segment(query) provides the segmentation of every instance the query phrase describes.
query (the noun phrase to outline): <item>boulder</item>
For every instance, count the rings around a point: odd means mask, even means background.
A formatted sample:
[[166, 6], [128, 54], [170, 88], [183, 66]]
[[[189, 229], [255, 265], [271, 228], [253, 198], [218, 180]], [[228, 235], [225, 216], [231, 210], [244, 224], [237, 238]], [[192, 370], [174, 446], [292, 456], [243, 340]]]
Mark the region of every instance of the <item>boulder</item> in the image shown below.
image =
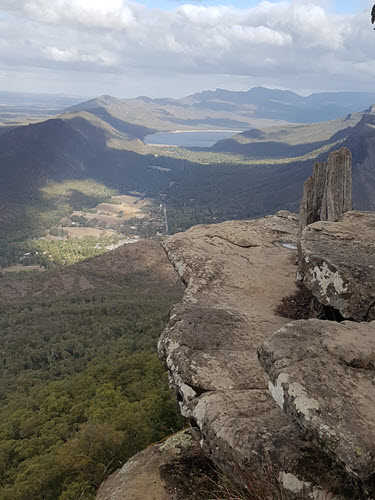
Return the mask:
[[[124, 466], [109, 477], [101, 486], [95, 500], [186, 500], [186, 488], [190, 486], [191, 498], [201, 498], [199, 491], [200, 481], [210, 475], [210, 470], [212, 466], [203, 455], [200, 447], [194, 436], [194, 430], [186, 430], [176, 434], [162, 442], [144, 450], [128, 460]], [[191, 463], [196, 466], [191, 471]]]
[[307, 180], [304, 185], [303, 197], [300, 210], [300, 233], [308, 225], [317, 221], [336, 221], [345, 212], [352, 210], [352, 156], [350, 151], [345, 148], [339, 149], [341, 150], [330, 153], [327, 162], [315, 163], [312, 177]]
[[[274, 334], [259, 350], [260, 361], [271, 380], [269, 387], [274, 399], [293, 422], [297, 424], [303, 432], [335, 461], [343, 465], [347, 471], [354, 479], [358, 478], [366, 484], [373, 479], [375, 472], [375, 323], [331, 322], [312, 319], [291, 322]], [[367, 498], [364, 494], [358, 498]]]
[[345, 213], [337, 222], [317, 222], [306, 227], [302, 234], [299, 246], [299, 261], [301, 276], [305, 285], [322, 304], [338, 310], [344, 318], [352, 319], [356, 321], [371, 321], [375, 319], [375, 213], [354, 211]]

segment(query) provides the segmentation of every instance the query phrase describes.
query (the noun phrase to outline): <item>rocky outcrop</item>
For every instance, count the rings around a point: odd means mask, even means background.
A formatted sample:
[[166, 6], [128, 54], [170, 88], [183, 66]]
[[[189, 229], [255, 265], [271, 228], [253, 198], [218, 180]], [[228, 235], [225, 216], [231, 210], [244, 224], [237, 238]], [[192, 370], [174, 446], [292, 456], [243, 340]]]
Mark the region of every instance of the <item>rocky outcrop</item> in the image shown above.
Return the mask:
[[366, 483], [374, 476], [375, 468], [375, 323], [356, 323], [350, 322], [338, 323], [310, 319], [290, 323], [273, 335], [269, 341], [265, 342], [259, 351], [260, 361], [271, 379], [270, 390], [275, 400], [284, 410], [291, 420], [297, 423], [303, 431], [336, 461], [344, 465], [347, 472], [355, 478], [359, 478]]
[[128, 460], [124, 466], [109, 477], [101, 486], [95, 500], [185, 500], [186, 494], [177, 486], [182, 482], [185, 486], [190, 473], [188, 469], [191, 463], [195, 463], [194, 477], [190, 478], [191, 481], [199, 482], [199, 463], [202, 459], [202, 452], [192, 430], [187, 430], [179, 433], [156, 445], [149, 447]]
[[375, 212], [347, 212], [336, 222], [318, 222], [310, 225], [303, 231], [300, 242], [300, 268], [303, 281], [306, 287], [310, 289], [316, 298], [323, 304], [338, 310], [344, 318], [352, 319], [356, 321], [370, 321], [375, 320]]
[[300, 210], [300, 233], [308, 225], [318, 221], [337, 221], [342, 214], [348, 211], [352, 210], [352, 156], [350, 150], [343, 148], [338, 151], [330, 153], [327, 162], [317, 163], [314, 166], [313, 175], [305, 182], [304, 186], [303, 197]]
[[[282, 245], [286, 243], [295, 244], [298, 227], [297, 217], [285, 211], [260, 220], [232, 222], [209, 226], [198, 226], [164, 240], [164, 248], [187, 287], [182, 304], [174, 308], [168, 325], [159, 342], [159, 353], [169, 372], [171, 385], [174, 389], [183, 413], [200, 432], [202, 449], [228, 474], [241, 480], [240, 471], [260, 469], [269, 458], [277, 470], [284, 470], [286, 483], [296, 476], [310, 479], [319, 463], [320, 470], [330, 470], [331, 464], [323, 463], [325, 458], [300, 437], [281, 410], [274, 402], [267, 388], [267, 378], [257, 359], [257, 347], [289, 320], [276, 315], [275, 310], [282, 297], [295, 292], [295, 252]], [[293, 484], [303, 484], [297, 495], [307, 492], [307, 485], [296, 479]]]

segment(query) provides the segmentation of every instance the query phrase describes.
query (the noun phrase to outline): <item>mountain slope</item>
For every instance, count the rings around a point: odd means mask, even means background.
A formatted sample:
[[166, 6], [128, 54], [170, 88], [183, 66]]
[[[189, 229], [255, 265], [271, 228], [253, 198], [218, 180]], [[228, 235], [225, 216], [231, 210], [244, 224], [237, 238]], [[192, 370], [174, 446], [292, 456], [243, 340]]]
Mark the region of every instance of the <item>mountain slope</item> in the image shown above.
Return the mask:
[[283, 127], [273, 127], [266, 129], [253, 129], [218, 142], [210, 150], [237, 154], [241, 154], [247, 157], [263, 159], [266, 164], [268, 160], [275, 158], [289, 158], [291, 164], [303, 156], [313, 155], [315, 161], [325, 161], [329, 152], [341, 147], [347, 147], [352, 152], [353, 160], [353, 194], [355, 207], [362, 210], [374, 210], [375, 206], [375, 106], [372, 106], [364, 112], [354, 113], [334, 121], [305, 125], [291, 125]]
[[84, 161], [90, 153], [92, 146], [82, 135], [61, 119], [51, 119], [40, 123], [19, 127], [0, 135], [0, 199], [12, 200], [19, 195], [27, 196], [27, 193], [32, 193], [48, 179], [57, 180], [74, 177], [81, 178], [86, 172]]
[[[0, 201], [14, 201], [21, 197], [24, 201], [30, 196], [34, 196], [36, 190], [48, 181], [60, 181], [64, 179], [80, 179], [90, 177], [109, 178], [108, 174], [114, 162], [118, 162], [116, 155], [116, 150], [131, 154], [127, 149], [141, 149], [145, 146], [137, 136], [150, 131], [132, 124], [127, 124], [109, 115], [103, 107], [94, 110], [98, 115], [85, 111], [65, 113], [59, 117], [26, 126], [18, 127], [0, 135]], [[108, 164], [106, 173], [102, 168], [103, 156]]]
[[344, 117], [331, 121], [312, 124], [292, 125], [264, 128], [266, 129], [252, 129], [220, 141], [210, 148], [212, 151], [236, 154], [240, 154], [250, 158], [295, 158], [333, 143], [346, 137], [368, 111], [352, 113]]

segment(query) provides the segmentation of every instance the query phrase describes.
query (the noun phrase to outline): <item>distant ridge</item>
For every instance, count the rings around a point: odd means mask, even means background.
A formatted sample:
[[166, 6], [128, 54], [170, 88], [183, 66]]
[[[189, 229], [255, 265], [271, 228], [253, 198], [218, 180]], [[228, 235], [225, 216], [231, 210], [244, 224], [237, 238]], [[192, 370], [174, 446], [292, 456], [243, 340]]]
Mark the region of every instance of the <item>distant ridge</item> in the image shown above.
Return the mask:
[[166, 97], [153, 99], [144, 95], [134, 99], [120, 99], [107, 95], [101, 96], [71, 107], [66, 111], [90, 111], [104, 109], [114, 117], [123, 121], [158, 131], [221, 129], [245, 130], [289, 123], [313, 123], [334, 120], [358, 110], [368, 108], [371, 103], [375, 102], [375, 92], [325, 92], [312, 94], [305, 97], [289, 90], [272, 89], [261, 87], [255, 87], [247, 91], [232, 91], [223, 89], [207, 90], [178, 99], [174, 99]]

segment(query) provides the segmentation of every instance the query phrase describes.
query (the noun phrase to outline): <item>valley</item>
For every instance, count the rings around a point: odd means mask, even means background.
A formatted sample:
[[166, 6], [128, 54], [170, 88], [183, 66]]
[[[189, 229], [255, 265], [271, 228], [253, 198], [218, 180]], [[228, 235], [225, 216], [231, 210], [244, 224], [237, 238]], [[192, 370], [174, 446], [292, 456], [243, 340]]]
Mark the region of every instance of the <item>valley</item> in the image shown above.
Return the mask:
[[[105, 96], [75, 106], [54, 118], [12, 130], [0, 136], [0, 194], [1, 218], [0, 265], [5, 268], [18, 263], [25, 253], [33, 254], [33, 260], [25, 259], [24, 264], [50, 265], [54, 260], [72, 263], [78, 258], [91, 256], [129, 239], [158, 237], [166, 232], [166, 217], [168, 217], [168, 231], [172, 233], [187, 229], [193, 225], [218, 222], [230, 219], [255, 218], [283, 209], [297, 210], [304, 180], [311, 172], [313, 161], [323, 161], [331, 150], [341, 146], [353, 148], [354, 180], [354, 200], [357, 208], [371, 208], [375, 203], [373, 191], [367, 187], [372, 185], [374, 173], [356, 144], [362, 136], [370, 148], [374, 115], [372, 107], [326, 122], [307, 124], [288, 124], [245, 131], [220, 140], [210, 147], [157, 146], [145, 144], [144, 137], [163, 137], [162, 133], [150, 135], [155, 129], [123, 120], [132, 117], [128, 102]], [[206, 134], [217, 138], [218, 131], [208, 132], [200, 122], [201, 132], [167, 133], [167, 137], [182, 137]], [[72, 257], [61, 260], [60, 255], [69, 247], [62, 241], [69, 237]], [[40, 238], [45, 238], [42, 254], [53, 255], [52, 261], [40, 258]], [[128, 198], [123, 206], [117, 197], [131, 197], [136, 192], [139, 201]], [[167, 105], [164, 101], [158, 104], [160, 112]], [[97, 241], [102, 237], [107, 238], [104, 244]], [[45, 248], [50, 241], [51, 250]]]
[[168, 388], [166, 375], [156, 356], [156, 342], [166, 322], [170, 306], [182, 297], [183, 287], [160, 246], [151, 240], [125, 246], [70, 266], [64, 266], [41, 273], [6, 273], [0, 280], [0, 343], [1, 347], [0, 418], [1, 459], [0, 464], [0, 497], [5, 500], [81, 498], [92, 500], [102, 480], [135, 453], [151, 443], [182, 428], [184, 424]]
[[[120, 195], [109, 196], [108, 201], [86, 210], [76, 210], [66, 215], [56, 222], [50, 229], [46, 229], [46, 235], [38, 238], [29, 239], [18, 243], [19, 250], [18, 257], [14, 254], [13, 259], [15, 264], [2, 268], [3, 273], [18, 272], [25, 270], [44, 271], [45, 269], [59, 265], [73, 264], [85, 258], [100, 254], [114, 249], [122, 245], [135, 243], [145, 238], [160, 236], [165, 233], [166, 224], [163, 204], [157, 205], [153, 200], [138, 196]], [[51, 186], [44, 191], [51, 194]]]
[[230, 137], [235, 134], [241, 132], [237, 130], [209, 130], [205, 131], [195, 130], [185, 132], [177, 130], [172, 132], [161, 132], [149, 135], [144, 138], [145, 144], [156, 146], [167, 146], [192, 147], [207, 148], [212, 146], [221, 140]]
[[[104, 96], [66, 108], [43, 119], [31, 116], [30, 123], [0, 133], [0, 373], [0, 437], [4, 443], [0, 464], [0, 497], [9, 500], [40, 499], [50, 500], [93, 499], [101, 482], [138, 451], [185, 426], [168, 388], [166, 373], [157, 360], [156, 343], [168, 319], [171, 307], [182, 299], [184, 288], [159, 243], [164, 235], [177, 233], [196, 226], [236, 219], [257, 219], [280, 210], [298, 211], [305, 179], [310, 175], [315, 161], [325, 161], [331, 151], [342, 146], [351, 149], [353, 156], [354, 207], [368, 210], [375, 208], [375, 113], [368, 96], [356, 96], [367, 104], [322, 122], [293, 123], [280, 111], [286, 98], [295, 102], [290, 118], [302, 115], [297, 97], [284, 93], [276, 94], [253, 89], [249, 94], [218, 91], [199, 94], [179, 100], [142, 98], [125, 100]], [[322, 117], [342, 111], [351, 101], [340, 96], [331, 96], [337, 107], [328, 109], [321, 103]], [[159, 136], [161, 144], [146, 144]], [[167, 139], [172, 136], [182, 140], [176, 144]], [[207, 147], [207, 137], [215, 143]]]

